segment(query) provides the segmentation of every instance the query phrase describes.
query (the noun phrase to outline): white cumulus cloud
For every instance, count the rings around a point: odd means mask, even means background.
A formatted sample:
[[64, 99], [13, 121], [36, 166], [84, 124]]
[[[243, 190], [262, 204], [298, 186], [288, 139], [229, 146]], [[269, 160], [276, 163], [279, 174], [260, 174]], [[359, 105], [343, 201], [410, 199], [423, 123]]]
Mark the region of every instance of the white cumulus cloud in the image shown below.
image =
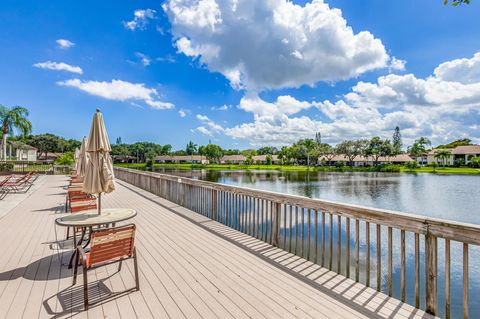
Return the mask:
[[63, 86], [73, 87], [92, 95], [101, 97], [106, 99], [120, 101], [143, 101], [148, 105], [156, 109], [171, 109], [175, 106], [171, 103], [162, 101], [158, 99], [158, 93], [156, 89], [152, 88], [148, 88], [142, 83], [132, 83], [120, 80], [112, 80], [111, 82], [101, 81], [83, 81], [79, 79], [71, 79], [65, 81], [57, 82], [58, 85]]
[[213, 136], [214, 134], [218, 134], [224, 132], [224, 128], [220, 125], [214, 121], [209, 118], [208, 116], [200, 114], [197, 114], [196, 117], [202, 124], [202, 125], [196, 128], [197, 131], [205, 135], [209, 136]]
[[[301, 101], [291, 96], [280, 96], [272, 102], [266, 101], [255, 94], [249, 93], [241, 99], [238, 108], [252, 114], [253, 118], [251, 122], [239, 124], [232, 127], [223, 127], [221, 133], [236, 139], [243, 139], [250, 142], [253, 146], [268, 145], [285, 145], [307, 137], [314, 138], [315, 132], [320, 131], [327, 142], [336, 143], [344, 139], [367, 138], [374, 136], [391, 137], [395, 126], [400, 126], [405, 143], [411, 143], [420, 136], [425, 136], [431, 139], [434, 145], [465, 137], [472, 138], [474, 142], [480, 143], [480, 132], [477, 127], [480, 122], [480, 79], [475, 80], [475, 76], [480, 70], [480, 64], [476, 62], [480, 54], [476, 54], [471, 58], [451, 61], [443, 63], [434, 70], [433, 75], [423, 78], [418, 78], [412, 74], [397, 75], [393, 74], [379, 77], [376, 82], [358, 82], [349, 92], [336, 101]], [[463, 70], [458, 77], [452, 77], [459, 67]], [[211, 121], [207, 116], [198, 118], [204, 123]], [[302, 115], [301, 111], [308, 111], [307, 115]], [[215, 130], [208, 130], [212, 136]]]
[[38, 68], [51, 70], [60, 71], [64, 71], [79, 74], [83, 74], [83, 70], [78, 66], [74, 66], [66, 63], [61, 62], [57, 62], [48, 61], [44, 62], [35, 63], [33, 66]]
[[66, 39], [57, 39], [56, 42], [59, 48], [63, 49], [67, 49], [75, 45], [76, 44]]
[[145, 29], [148, 24], [149, 20], [155, 19], [155, 16], [156, 10], [150, 9], [140, 9], [134, 11], [134, 16], [133, 20], [129, 21], [123, 22], [124, 27], [132, 31], [136, 29], [140, 29], [141, 30]]
[[[168, 0], [162, 5], [171, 23], [176, 47], [179, 52], [196, 59], [211, 71], [223, 74], [230, 82], [233, 87], [260, 91], [266, 89], [313, 85], [320, 81], [335, 81], [350, 78], [374, 69], [387, 67], [390, 59], [381, 41], [367, 31], [356, 32], [350, 27], [339, 9], [331, 8], [322, 0], [314, 0], [304, 5], [298, 5], [286, 0], [270, 0], [266, 1], [250, 0]], [[401, 67], [399, 61], [394, 67]]]

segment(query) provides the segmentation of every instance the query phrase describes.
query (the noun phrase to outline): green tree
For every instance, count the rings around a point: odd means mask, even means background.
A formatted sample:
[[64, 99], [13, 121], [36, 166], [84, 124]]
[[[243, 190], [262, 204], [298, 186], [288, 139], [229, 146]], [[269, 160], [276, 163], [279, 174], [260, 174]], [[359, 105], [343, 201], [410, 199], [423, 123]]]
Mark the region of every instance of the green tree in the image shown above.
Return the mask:
[[[452, 6], [457, 6], [461, 4], [470, 4], [470, 0], [452, 0], [451, 3]], [[444, 0], [444, 5], [446, 5], [450, 2], [448, 0]]]
[[434, 157], [441, 160], [443, 168], [446, 164], [446, 159], [448, 159], [452, 154], [449, 150], [443, 149], [439, 149], [441, 150], [436, 151]]
[[343, 155], [348, 161], [350, 166], [353, 166], [353, 162], [356, 156], [361, 155], [361, 150], [360, 145], [357, 141], [353, 140], [345, 140], [338, 144], [337, 145], [335, 149], [336, 154]]
[[318, 149], [316, 141], [312, 139], [302, 139], [304, 140], [300, 140], [296, 143], [299, 153], [299, 155], [304, 158], [306, 158], [307, 168], [311, 167], [310, 166], [311, 158], [315, 158], [316, 156], [318, 159]]
[[318, 147], [319, 156], [326, 159], [329, 162], [333, 161], [332, 160], [335, 156], [336, 155], [335, 148], [328, 144], [324, 143], [325, 144], [320, 144]]
[[39, 153], [45, 155], [46, 160], [48, 153], [61, 152], [62, 143], [61, 138], [55, 135], [48, 133], [45, 134], [33, 135], [27, 137], [26, 140], [27, 144], [36, 147]]
[[447, 144], [437, 146], [436, 148], [440, 149], [449, 148], [454, 148], [458, 146], [461, 146], [472, 145], [472, 143], [471, 139], [465, 138], [463, 139], [459, 139], [454, 141]]
[[392, 139], [393, 152], [392, 155], [394, 156], [402, 153], [402, 139], [399, 126], [396, 126], [395, 129]]
[[270, 154], [274, 155], [278, 153], [278, 149], [276, 147], [270, 146], [265, 146], [267, 147], [262, 147], [257, 150], [257, 154], [260, 155], [266, 155]]
[[81, 144], [81, 142], [77, 140], [73, 139], [70, 139], [65, 141], [65, 146], [63, 151], [66, 152], [74, 152], [76, 148], [80, 148]]
[[315, 140], [317, 144], [318, 145], [322, 145], [322, 140], [321, 133], [319, 132], [317, 132], [315, 136]]
[[131, 155], [130, 153], [129, 146], [126, 144], [113, 144], [112, 146], [111, 144], [111, 149], [112, 149], [110, 153], [111, 155], [115, 155], [126, 156]]
[[186, 154], [191, 156], [191, 161], [193, 164], [193, 155], [197, 152], [198, 148], [197, 143], [196, 145], [193, 141], [189, 141], [189, 142], [186, 146]]
[[203, 150], [204, 154], [206, 157], [210, 162], [218, 163], [223, 155], [223, 153], [221, 147], [217, 145], [213, 144], [207, 144], [209, 145], [205, 146]]
[[18, 131], [21, 136], [26, 136], [31, 133], [32, 125], [28, 118], [29, 112], [26, 108], [18, 106], [11, 107], [7, 107], [3, 105], [0, 105], [0, 122], [2, 138], [1, 142], [2, 146], [3, 160], [6, 160], [6, 156], [7, 154], [6, 149], [7, 139], [7, 135], [13, 135], [14, 131]]
[[266, 164], [268, 165], [272, 165], [273, 161], [272, 155], [271, 154], [267, 154], [266, 157]]
[[74, 153], [72, 152], [66, 152], [55, 160], [55, 164], [60, 165], [73, 165], [74, 161]]
[[366, 150], [366, 155], [371, 156], [374, 162], [374, 165], [376, 165], [378, 161], [378, 159], [382, 154], [382, 148], [384, 141], [380, 137], [376, 136], [370, 140]]
[[121, 137], [117, 137], [116, 142], [117, 145], [124, 144], [122, 142], [122, 138]]
[[431, 146], [431, 143], [429, 139], [424, 137], [420, 137], [419, 139], [415, 140], [415, 141], [412, 146], [409, 147], [407, 151], [410, 155], [416, 159], [426, 153], [427, 149], [427, 147]]
[[171, 153], [172, 147], [170, 144], [167, 144], [163, 146], [161, 150], [161, 155], [169, 155]]
[[470, 158], [470, 165], [473, 167], [480, 167], [480, 156], [477, 156]]
[[410, 171], [413, 171], [418, 168], [418, 163], [415, 161], [409, 161], [404, 164], [405, 168], [406, 168]]

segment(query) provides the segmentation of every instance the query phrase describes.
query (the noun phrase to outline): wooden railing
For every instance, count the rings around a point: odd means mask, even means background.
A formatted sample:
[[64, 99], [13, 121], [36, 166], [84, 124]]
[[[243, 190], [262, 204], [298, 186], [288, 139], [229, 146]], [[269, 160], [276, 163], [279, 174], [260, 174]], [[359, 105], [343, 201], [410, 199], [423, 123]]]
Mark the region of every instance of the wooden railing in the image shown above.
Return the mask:
[[[451, 315], [451, 242], [458, 242], [462, 249], [462, 256], [460, 273], [463, 277], [461, 316], [468, 319], [469, 301], [469, 245], [480, 246], [480, 226], [391, 211], [344, 204], [340, 203], [221, 184], [168, 175], [115, 167], [115, 176], [119, 179], [171, 201], [249, 235], [271, 244], [329, 269], [392, 296], [394, 285], [394, 271], [393, 256], [400, 254], [400, 292], [398, 297], [403, 302], [407, 301], [407, 275], [414, 278], [413, 286], [408, 280], [409, 290], [414, 297], [412, 305], [418, 308], [423, 308], [430, 314], [438, 315], [438, 279], [443, 281], [441, 286], [445, 288], [442, 315], [448, 319]], [[407, 234], [413, 242], [414, 264], [413, 271], [407, 274], [406, 239]], [[444, 277], [438, 277], [439, 238], [444, 242]], [[387, 259], [387, 275], [382, 277], [382, 259]], [[420, 267], [424, 268], [424, 275], [421, 275]], [[372, 231], [376, 234], [372, 243]], [[383, 245], [387, 241], [386, 254]], [[372, 249], [376, 256], [372, 258]], [[374, 280], [370, 279], [373, 271]]]
[[24, 173], [33, 172], [49, 174], [70, 174], [72, 167], [71, 165], [57, 165], [52, 162], [36, 161], [38, 162], [24, 161], [0, 161], [0, 174], [19, 173]]

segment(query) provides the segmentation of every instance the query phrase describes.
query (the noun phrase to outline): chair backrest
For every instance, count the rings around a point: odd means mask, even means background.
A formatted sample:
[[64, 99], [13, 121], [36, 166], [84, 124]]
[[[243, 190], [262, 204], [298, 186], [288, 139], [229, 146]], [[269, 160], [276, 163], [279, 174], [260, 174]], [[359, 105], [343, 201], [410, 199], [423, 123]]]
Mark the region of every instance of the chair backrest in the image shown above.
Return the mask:
[[1, 181], [0, 182], [0, 186], [2, 186], [8, 182], [11, 178], [11, 175], [8, 176], [4, 179]]
[[90, 256], [89, 261], [90, 266], [97, 264], [133, 256], [136, 225], [134, 224], [129, 224], [129, 225], [106, 229], [92, 232], [90, 247]]
[[75, 213], [87, 210], [97, 209], [97, 205], [96, 198], [90, 199], [92, 198], [87, 198], [89, 199], [79, 201], [73, 200], [72, 199], [70, 205], [71, 213]]

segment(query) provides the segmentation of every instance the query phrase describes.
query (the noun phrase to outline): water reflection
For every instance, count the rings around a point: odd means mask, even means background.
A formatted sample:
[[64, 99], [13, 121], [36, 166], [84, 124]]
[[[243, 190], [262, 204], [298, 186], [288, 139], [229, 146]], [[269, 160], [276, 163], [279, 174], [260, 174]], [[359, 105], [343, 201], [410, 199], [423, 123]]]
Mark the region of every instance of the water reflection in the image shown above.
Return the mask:
[[[364, 173], [352, 172], [346, 173], [324, 172], [272, 171], [212, 170], [170, 170], [160, 169], [159, 171], [191, 178], [309, 197], [413, 213], [447, 219], [480, 224], [479, 209], [480, 205], [480, 178], [476, 176], [463, 176], [459, 175], [443, 176], [428, 174], [416, 174]], [[461, 317], [462, 293], [462, 245], [452, 241], [451, 254], [451, 274], [452, 318]], [[406, 233], [407, 286], [407, 302], [414, 305], [414, 268], [415, 262], [413, 233]], [[469, 292], [471, 296], [480, 296], [480, 247], [470, 246], [470, 283]], [[308, 234], [308, 225], [301, 225], [301, 213], [297, 221], [292, 219], [292, 230], [290, 231], [290, 219], [281, 219], [281, 238], [285, 238], [285, 242], [281, 241], [280, 246], [284, 246], [291, 239], [295, 246], [302, 244], [296, 242], [298, 233]], [[393, 296], [400, 299], [400, 232], [396, 229], [393, 233]], [[438, 272], [438, 308], [441, 315], [444, 310], [445, 282], [444, 241], [439, 239]], [[382, 227], [380, 237], [382, 248], [381, 283], [383, 292], [387, 292], [387, 231]], [[343, 252], [346, 246], [346, 220], [343, 218], [340, 230], [334, 217], [331, 230], [327, 219], [325, 230], [326, 239], [332, 231], [334, 248], [339, 230]], [[376, 228], [371, 224], [370, 234], [371, 282], [375, 288], [376, 278]], [[366, 224], [361, 222], [360, 233], [360, 268], [365, 269], [366, 235]], [[421, 236], [420, 285], [424, 288], [424, 242]], [[480, 298], [469, 298], [470, 314], [480, 314]], [[314, 222], [310, 227], [310, 238], [312, 248], [315, 228]], [[336, 248], [332, 250], [334, 270], [336, 263]], [[350, 237], [350, 248], [354, 247], [356, 241]], [[360, 281], [365, 282], [365, 273], [361, 271]], [[424, 305], [424, 292], [421, 288], [421, 304]], [[324, 253], [326, 260], [330, 258], [328, 250]], [[303, 212], [305, 222], [308, 211]], [[354, 269], [350, 268], [350, 275], [354, 274]], [[344, 259], [341, 263], [345, 273]], [[318, 231], [317, 236], [323, 235]]]
[[402, 211], [471, 223], [480, 223], [479, 209], [480, 205], [480, 176], [463, 176], [459, 175], [443, 176], [428, 174], [417, 174], [373, 173], [351, 172], [340, 173], [334, 172], [277, 171], [211, 170], [171, 170], [157, 167], [158, 171], [209, 181], [248, 187], [335, 201], [379, 208]]

